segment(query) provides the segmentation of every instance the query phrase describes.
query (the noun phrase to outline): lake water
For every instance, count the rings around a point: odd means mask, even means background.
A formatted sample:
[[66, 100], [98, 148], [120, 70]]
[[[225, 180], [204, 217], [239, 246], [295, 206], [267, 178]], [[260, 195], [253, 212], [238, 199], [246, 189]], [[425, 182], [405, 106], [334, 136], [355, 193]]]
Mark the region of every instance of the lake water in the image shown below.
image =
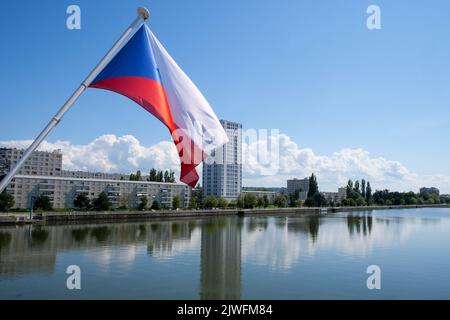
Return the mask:
[[[330, 214], [318, 216], [231, 217], [112, 223], [0, 227], [0, 299], [60, 298], [65, 299], [119, 298], [130, 299], [450, 299], [450, 209], [431, 208]], [[71, 265], [79, 265], [81, 272], [81, 290], [68, 290], [66, 268]], [[368, 290], [366, 282], [369, 276], [366, 272], [369, 265], [378, 265], [381, 270], [381, 290]]]

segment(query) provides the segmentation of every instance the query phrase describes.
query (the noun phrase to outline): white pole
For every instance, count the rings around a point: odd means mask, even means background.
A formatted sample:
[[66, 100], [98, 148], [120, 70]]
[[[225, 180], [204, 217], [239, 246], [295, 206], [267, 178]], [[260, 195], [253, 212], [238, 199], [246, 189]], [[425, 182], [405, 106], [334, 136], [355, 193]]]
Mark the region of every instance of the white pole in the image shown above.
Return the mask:
[[138, 8], [138, 16], [102, 59], [67, 101], [50, 121], [43, 131], [42, 131], [24, 153], [20, 160], [17, 163], [0, 182], [0, 193], [6, 188], [17, 172], [54, 127], [58, 124], [66, 112], [71, 108], [74, 103], [92, 82], [98, 74], [115, 55], [117, 50], [123, 43], [141, 19], [144, 21], [148, 19], [150, 15], [148, 9], [140, 7], [142, 8]]

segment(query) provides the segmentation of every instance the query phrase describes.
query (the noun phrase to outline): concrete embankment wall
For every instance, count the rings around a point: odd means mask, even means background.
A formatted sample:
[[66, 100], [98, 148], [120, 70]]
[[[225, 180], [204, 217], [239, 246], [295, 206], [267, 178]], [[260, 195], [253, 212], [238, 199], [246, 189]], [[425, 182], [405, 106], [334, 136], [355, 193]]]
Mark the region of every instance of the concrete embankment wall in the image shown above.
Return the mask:
[[[359, 207], [296, 208], [281, 208], [259, 209], [236, 209], [214, 210], [190, 210], [168, 211], [123, 211], [101, 212], [72, 212], [56, 213], [54, 212], [42, 213], [41, 220], [32, 220], [38, 222], [60, 222], [93, 221], [109, 221], [132, 220], [145, 220], [174, 218], [203, 217], [208, 217], [234, 215], [250, 216], [259, 215], [269, 216], [272, 215], [285, 215], [314, 214], [340, 212], [349, 212], [378, 210], [401, 209], [424, 208], [430, 207], [435, 208], [450, 208], [448, 205], [428, 205], [418, 206], [404, 205], [402, 206], [381, 206]], [[28, 214], [15, 214], [11, 213], [0, 216], [0, 225], [5, 224], [24, 223]]]

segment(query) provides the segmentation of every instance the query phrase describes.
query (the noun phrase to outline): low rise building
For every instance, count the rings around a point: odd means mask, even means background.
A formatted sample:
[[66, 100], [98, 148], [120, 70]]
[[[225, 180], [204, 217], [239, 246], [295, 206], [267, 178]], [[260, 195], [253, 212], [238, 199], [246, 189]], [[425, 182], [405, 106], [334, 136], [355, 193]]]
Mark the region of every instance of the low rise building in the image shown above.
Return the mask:
[[[129, 181], [129, 175], [104, 173], [93, 173], [81, 171], [62, 171], [62, 155], [59, 150], [54, 152], [35, 152], [6, 188], [6, 192], [12, 195], [15, 201], [14, 209], [25, 209], [30, 207], [33, 198], [43, 195], [48, 196], [52, 203], [54, 208], [73, 208], [76, 197], [80, 194], [86, 194], [91, 200], [99, 196], [102, 191], [106, 193], [113, 208], [125, 207], [130, 208], [137, 207], [142, 197], [146, 196], [149, 200], [148, 206], [152, 205], [153, 201], [157, 201], [165, 208], [171, 208], [174, 196], [179, 197], [184, 206], [188, 205], [191, 192], [190, 188], [184, 184], [144, 181]], [[2, 148], [0, 152], [0, 158], [3, 164], [3, 174], [6, 174], [11, 166], [16, 162], [23, 152], [17, 149], [8, 149]]]
[[346, 187], [340, 187], [342, 188], [338, 188], [338, 192], [321, 192], [327, 201], [332, 202], [336, 204], [340, 204], [345, 199], [347, 195], [347, 191]]

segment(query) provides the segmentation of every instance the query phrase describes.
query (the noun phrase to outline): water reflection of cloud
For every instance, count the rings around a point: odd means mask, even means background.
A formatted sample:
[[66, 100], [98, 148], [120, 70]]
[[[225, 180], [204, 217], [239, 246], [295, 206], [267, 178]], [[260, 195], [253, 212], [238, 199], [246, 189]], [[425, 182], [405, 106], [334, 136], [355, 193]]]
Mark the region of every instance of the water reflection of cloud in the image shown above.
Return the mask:
[[243, 234], [242, 243], [242, 261], [249, 260], [257, 264], [263, 265], [267, 265], [274, 270], [287, 270], [300, 258], [301, 254], [308, 254], [309, 246], [305, 246], [310, 240], [308, 234], [288, 232], [287, 226], [281, 227], [271, 223], [264, 232], [257, 230]]
[[425, 224], [421, 219], [395, 219], [382, 217], [378, 218], [375, 214], [370, 220], [370, 228], [367, 228], [367, 216], [359, 217], [363, 220], [350, 223], [361, 223], [361, 227], [357, 227], [351, 232], [351, 226], [346, 216], [320, 218], [317, 237], [313, 238], [306, 219], [302, 221], [296, 221], [294, 225], [298, 225], [296, 229], [288, 228], [290, 219], [299, 219], [297, 218], [287, 218], [287, 223], [284, 225], [274, 218], [264, 232], [254, 230], [243, 235], [242, 248], [242, 260], [262, 265], [266, 265], [273, 270], [279, 271], [288, 270], [302, 258], [314, 257], [318, 255], [336, 254], [351, 256], [366, 256], [378, 248], [387, 247], [393, 244], [401, 245], [410, 239], [413, 233], [424, 225], [440, 223], [441, 227], [450, 227], [450, 221], [441, 221], [434, 219], [428, 219]]
[[180, 255], [185, 254], [189, 252], [197, 252], [201, 245], [201, 230], [198, 228], [192, 231], [190, 238], [180, 239], [175, 239], [170, 242], [170, 246], [163, 246], [157, 247], [153, 250], [152, 255], [155, 258], [161, 260], [170, 259]]
[[146, 252], [146, 246], [141, 244], [130, 244], [128, 245], [122, 245], [118, 247], [103, 247], [91, 252], [88, 252], [87, 255], [100, 268], [105, 271], [111, 270], [111, 268], [115, 268], [119, 267], [122, 269], [131, 270], [134, 262], [137, 256], [143, 252]]
[[398, 223], [392, 224], [380, 223], [377, 219], [373, 224], [370, 234], [361, 232], [350, 233], [346, 224], [335, 220], [321, 226], [320, 235], [316, 245], [316, 250], [333, 250], [345, 255], [353, 255], [364, 256], [372, 252], [376, 248], [384, 247], [395, 243], [400, 244], [408, 240], [413, 232], [418, 226], [413, 224], [405, 223]]

